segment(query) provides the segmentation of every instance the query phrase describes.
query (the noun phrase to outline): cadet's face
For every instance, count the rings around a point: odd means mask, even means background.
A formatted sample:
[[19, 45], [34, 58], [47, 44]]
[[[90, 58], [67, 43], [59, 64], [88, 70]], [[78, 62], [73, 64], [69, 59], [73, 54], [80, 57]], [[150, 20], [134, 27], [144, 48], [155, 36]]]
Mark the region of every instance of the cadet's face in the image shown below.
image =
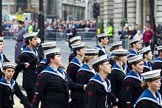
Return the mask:
[[107, 74], [110, 74], [111, 72], [111, 64], [107, 61], [108, 62], [104, 62], [102, 65], [102, 67], [103, 71]]
[[85, 48], [83, 48], [79, 50], [79, 55], [84, 58], [84, 52]]
[[157, 80], [150, 82], [148, 82], [149, 88], [154, 91], [160, 90], [161, 83], [160, 79], [157, 79]]
[[126, 56], [122, 56], [121, 59], [121, 60], [125, 65], [127, 62], [127, 57]]
[[3, 52], [4, 47], [3, 42], [0, 42], [0, 52]]
[[32, 38], [32, 41], [30, 41], [33, 47], [36, 47], [37, 45], [37, 38]]
[[61, 66], [62, 64], [62, 59], [61, 55], [55, 55], [54, 62], [56, 65]]
[[102, 39], [102, 43], [105, 45], [107, 45], [109, 40], [108, 41], [108, 37], [104, 37], [106, 38]]
[[152, 60], [153, 56], [151, 51], [150, 51], [147, 56], [148, 61], [149, 60]]
[[137, 49], [141, 49], [142, 47], [142, 43], [141, 42], [137, 42], [135, 45], [135, 46]]
[[8, 68], [5, 70], [4, 71], [5, 78], [10, 79], [12, 78], [15, 71], [13, 68]]
[[134, 67], [132, 67], [135, 72], [139, 73], [143, 72], [144, 66], [144, 65], [143, 61], [140, 62], [135, 65], [131, 65]]

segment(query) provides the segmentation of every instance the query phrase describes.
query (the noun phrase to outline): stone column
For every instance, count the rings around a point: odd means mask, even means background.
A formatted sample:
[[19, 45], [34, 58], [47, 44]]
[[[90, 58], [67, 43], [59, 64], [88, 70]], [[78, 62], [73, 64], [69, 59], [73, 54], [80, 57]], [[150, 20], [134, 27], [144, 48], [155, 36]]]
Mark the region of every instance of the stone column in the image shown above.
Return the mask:
[[136, 3], [136, 24], [142, 25], [142, 10], [143, 12], [142, 7], [142, 3], [140, 3], [144, 1], [141, 0], [137, 0]]
[[136, 23], [136, 0], [127, 0], [127, 16], [128, 24], [130, 24], [131, 25]]
[[161, 24], [162, 22], [162, 4], [161, 0], [156, 0], [155, 4], [156, 2], [156, 7], [155, 5], [156, 9], [155, 7], [156, 12], [156, 16], [155, 14], [156, 20], [156, 24]]
[[[108, 17], [108, 12], [109, 14], [108, 10], [109, 12], [108, 6], [109, 8], [108, 4], [108, 0], [104, 0], [104, 6], [103, 4], [104, 8], [104, 11], [103, 9], [104, 13], [103, 12], [104, 20], [104, 29], [105, 27], [106, 28], [108, 20], [109, 20]], [[104, 32], [106, 32], [105, 29], [104, 30]]]
[[114, 19], [113, 18], [114, 22], [114, 36], [115, 40], [119, 40], [118, 32], [120, 25], [121, 19], [122, 19], [124, 15], [123, 14], [123, 0], [114, 0], [114, 8], [113, 12], [114, 16], [113, 15]]

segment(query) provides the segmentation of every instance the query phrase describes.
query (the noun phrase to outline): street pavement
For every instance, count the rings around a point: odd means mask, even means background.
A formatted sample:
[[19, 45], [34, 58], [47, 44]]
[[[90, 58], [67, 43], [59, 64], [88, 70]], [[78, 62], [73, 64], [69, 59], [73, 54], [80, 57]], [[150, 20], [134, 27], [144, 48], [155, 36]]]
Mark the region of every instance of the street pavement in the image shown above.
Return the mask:
[[[13, 62], [14, 62], [15, 52], [15, 44], [16, 44], [15, 40], [11, 39], [5, 39], [4, 44], [4, 53], [9, 60]], [[68, 65], [68, 57], [70, 53], [70, 50], [68, 46], [68, 42], [66, 41], [57, 41], [56, 46], [61, 49], [61, 54], [63, 61], [62, 59], [63, 63], [63, 66], [67, 67]], [[14, 95], [15, 103], [14, 108], [23, 108], [22, 104], [20, 104], [20, 100], [15, 96]], [[96, 45], [96, 41], [94, 40], [86, 40], [88, 41], [84, 41], [86, 46], [89, 46], [94, 47]], [[21, 86], [22, 84], [22, 73], [20, 73], [17, 79], [18, 84]], [[26, 93], [23, 91], [22, 89], [23, 93]]]

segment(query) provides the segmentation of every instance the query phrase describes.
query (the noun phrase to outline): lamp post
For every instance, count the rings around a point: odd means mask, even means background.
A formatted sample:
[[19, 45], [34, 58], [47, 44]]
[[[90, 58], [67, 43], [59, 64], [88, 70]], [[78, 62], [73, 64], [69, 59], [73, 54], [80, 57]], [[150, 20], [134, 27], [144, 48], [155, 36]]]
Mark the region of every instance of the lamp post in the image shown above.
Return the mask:
[[43, 0], [39, 0], [39, 11], [38, 15], [39, 13], [38, 18], [38, 24], [39, 32], [39, 36], [38, 36], [41, 40], [41, 42], [44, 42], [44, 18], [43, 5]]

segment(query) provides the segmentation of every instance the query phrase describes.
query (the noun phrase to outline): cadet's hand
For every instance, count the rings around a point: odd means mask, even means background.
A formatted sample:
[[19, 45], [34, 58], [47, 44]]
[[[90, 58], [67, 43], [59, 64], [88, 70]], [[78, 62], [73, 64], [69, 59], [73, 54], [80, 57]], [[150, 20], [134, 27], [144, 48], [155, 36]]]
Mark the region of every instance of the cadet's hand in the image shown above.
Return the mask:
[[118, 108], [118, 106], [113, 106], [113, 108]]
[[87, 84], [84, 84], [83, 87], [84, 92], [85, 91], [87, 86]]
[[26, 62], [24, 64], [26, 69], [27, 68], [28, 68], [30, 64]]

